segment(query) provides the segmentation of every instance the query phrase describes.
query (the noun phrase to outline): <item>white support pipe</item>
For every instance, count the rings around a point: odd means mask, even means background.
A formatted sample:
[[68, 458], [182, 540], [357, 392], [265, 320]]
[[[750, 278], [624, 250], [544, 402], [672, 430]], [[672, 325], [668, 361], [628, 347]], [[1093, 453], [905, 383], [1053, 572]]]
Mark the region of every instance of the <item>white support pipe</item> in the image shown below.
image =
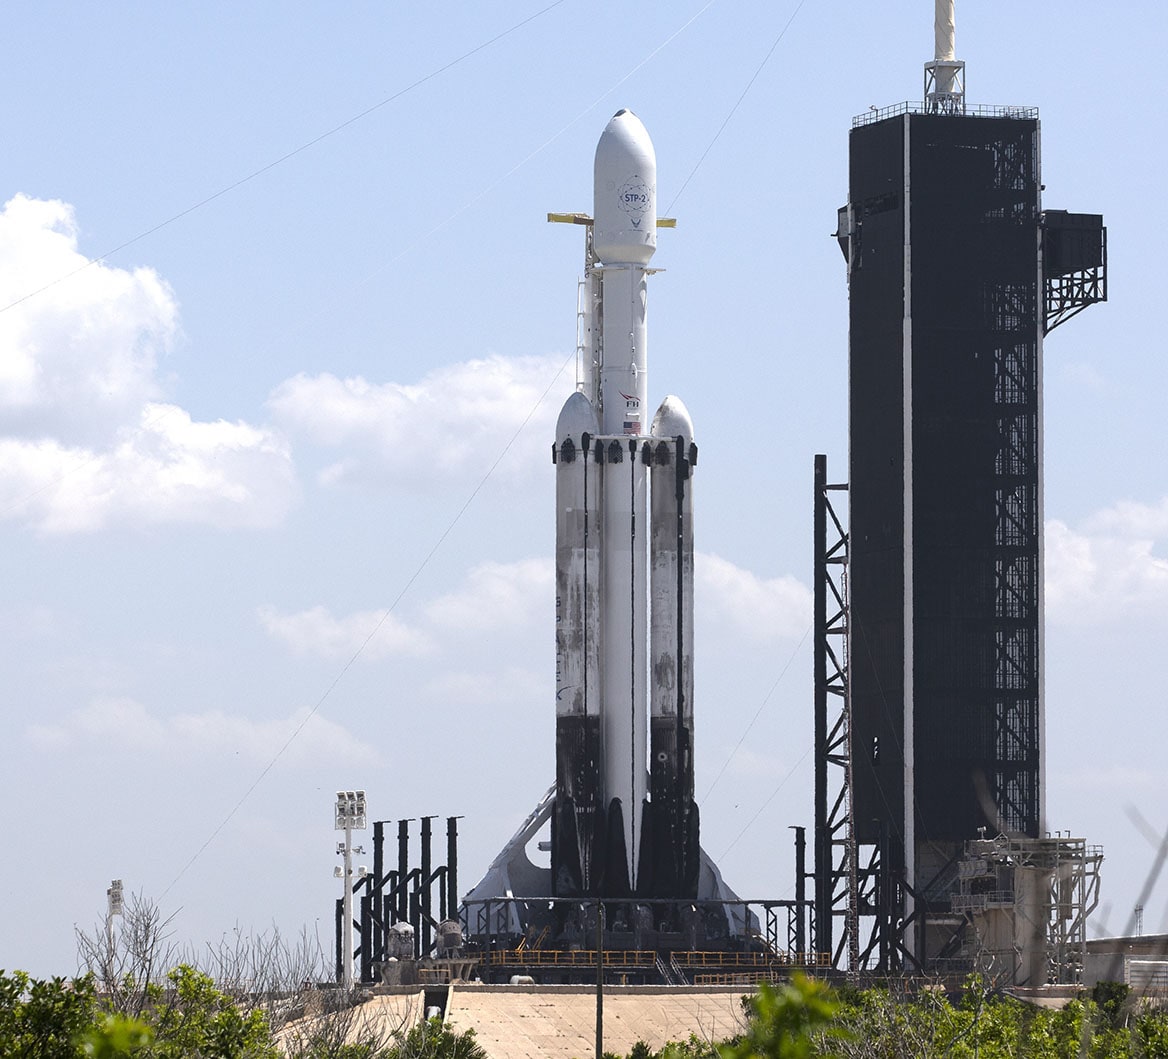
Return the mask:
[[353, 874], [352, 867], [351, 821], [347, 819], [344, 830], [343, 877], [342, 970], [342, 986], [345, 992], [350, 992], [354, 986], [353, 942], [352, 887]]
[[935, 52], [934, 59], [938, 62], [952, 62], [955, 58], [955, 0], [936, 0], [935, 9]]
[[935, 54], [932, 68], [935, 95], [942, 98], [951, 96], [961, 91], [958, 81], [958, 65], [955, 58], [955, 0], [935, 0]]

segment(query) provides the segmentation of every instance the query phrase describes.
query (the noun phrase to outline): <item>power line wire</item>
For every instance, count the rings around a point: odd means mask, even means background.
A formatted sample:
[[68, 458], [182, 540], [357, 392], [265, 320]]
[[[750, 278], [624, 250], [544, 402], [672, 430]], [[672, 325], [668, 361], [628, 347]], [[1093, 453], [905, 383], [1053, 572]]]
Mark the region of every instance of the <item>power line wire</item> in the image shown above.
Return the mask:
[[811, 630], [810, 625], [806, 630], [790, 656], [763, 699], [751, 720], [744, 731], [738, 742], [726, 759], [720, 770], [700, 800], [704, 804], [736, 755], [776, 689], [789, 669]]
[[160, 896], [165, 897], [233, 818], [298, 737], [311, 719], [315, 716], [393, 613], [400, 602], [424, 571], [515, 443], [551, 390], [576, 355], [574, 349], [552, 376], [545, 389], [487, 470], [365, 638], [279, 749], [208, 837], [167, 886]]
[[567, 1], [554, 0], [543, 8], [421, 77], [389, 96], [271, 161], [107, 251], [77, 268], [1, 307], [0, 313], [5, 312], [73, 277], [254, 180], [327, 139], [346, 129], [510, 35]]
[[[263, 780], [272, 770], [311, 719], [320, 709], [388, 619], [401, 600], [413, 585], [470, 506], [501, 461], [505, 457], [569, 363], [575, 358], [575, 351], [566, 359], [499, 455], [473, 490], [416, 569], [361, 644], [317, 700], [313, 707], [292, 732], [284, 743], [205, 841], [180, 870], [163, 892], [163, 896], [171, 890], [223, 830]], [[545, 149], [565, 132], [598, 106], [603, 100], [642, 68], [690, 26], [717, 1], [708, 0], [700, 9], [667, 37], [630, 70], [596, 98], [558, 131], [499, 178], [487, 186], [475, 196], [448, 217], [362, 280], [360, 284], [365, 284], [406, 253], [419, 242], [423, 241], [450, 223]], [[349, 125], [415, 87], [472, 54], [499, 39], [559, 4], [565, 0], [556, 0], [556, 2], [508, 30], [437, 71], [422, 79], [381, 103], [371, 108], [311, 142], [279, 159], [253, 174], [171, 219], [176, 220], [195, 209], [271, 168], [287, 158], [291, 157], [336, 131]], [[110, 252], [111, 254], [166, 225], [167, 221]], [[771, 692], [769, 692], [758, 712], [764, 707]], [[19, 300], [23, 301], [39, 292], [34, 292]]]
[[806, 1], [800, 1], [772, 44], [765, 56], [751, 77], [694, 166], [669, 204], [665, 212], [668, 216], [672, 213], [675, 205], [711, 151], [767, 64]]
[[[512, 446], [562, 373], [576, 355], [574, 350], [561, 366], [507, 444], [371, 631], [278, 751], [199, 848], [180, 870], [163, 892], [163, 896], [171, 890], [223, 830], [282, 757], [310, 720], [320, 709], [421, 574]], [[600, 102], [631, 77], [711, 7], [715, 0], [707, 0], [706, 4], [630, 70], [538, 148], [428, 233], [423, 239], [449, 223], [540, 152], [597, 106]], [[361, 282], [365, 283], [409, 250], [408, 246], [379, 269]]]
[[[342, 123], [175, 215], [35, 290], [0, 308], [1, 314], [75, 276], [272, 169], [399, 98], [563, 3], [565, 0], [556, 1], [515, 25]], [[394, 255], [360, 279], [348, 285], [348, 289], [358, 289], [367, 285], [395, 263], [447, 227], [555, 142], [648, 63], [710, 8], [717, 0], [708, 0], [700, 9], [556, 132], [500, 176], [488, 184], [445, 218], [397, 251]], [[37, 489], [19, 498], [0, 511], [1, 518], [81, 470], [104, 458], [104, 453], [94, 452]], [[306, 324], [320, 318], [330, 308], [328, 303], [300, 319], [283, 333], [295, 334]], [[136, 438], [157, 422], [176, 411], [169, 405], [164, 411], [133, 431], [129, 437]]]
[[811, 752], [813, 748], [809, 746], [783, 778], [778, 785], [766, 799], [730, 844], [726, 848], [718, 859], [724, 859], [764, 811], [801, 766]]

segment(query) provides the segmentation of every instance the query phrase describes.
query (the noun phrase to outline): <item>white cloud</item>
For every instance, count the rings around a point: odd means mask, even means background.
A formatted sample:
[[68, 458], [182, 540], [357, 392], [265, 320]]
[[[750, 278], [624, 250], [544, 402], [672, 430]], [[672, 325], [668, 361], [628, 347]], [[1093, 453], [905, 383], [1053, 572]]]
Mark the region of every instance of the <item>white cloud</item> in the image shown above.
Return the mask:
[[1168, 536], [1168, 497], [1164, 497], [1156, 504], [1144, 504], [1133, 501], [1120, 501], [1111, 507], [1095, 513], [1087, 521], [1088, 530], [1095, 533], [1126, 537], [1153, 538], [1157, 539]]
[[1069, 362], [1059, 366], [1057, 374], [1077, 387], [1088, 392], [1092, 396], [1100, 395], [1114, 388], [1113, 384], [1092, 364], [1085, 362]]
[[[498, 701], [497, 687], [522, 686], [525, 693], [534, 687], [527, 669], [508, 669], [503, 653], [493, 676], [469, 672], [469, 655], [529, 648], [542, 620], [552, 621], [553, 561], [541, 558], [504, 563], [486, 562], [471, 569], [460, 587], [411, 610], [415, 618], [391, 614], [362, 655], [372, 660], [391, 655], [438, 654], [448, 656], [452, 665], [425, 686], [430, 692], [441, 690], [479, 702]], [[696, 605], [703, 625], [729, 631], [736, 641], [757, 644], [802, 637], [811, 621], [811, 591], [792, 576], [764, 579], [717, 556], [699, 553], [695, 559]], [[352, 657], [384, 615], [384, 611], [362, 611], [338, 618], [323, 606], [286, 614], [270, 606], [259, 609], [259, 620], [268, 633], [299, 652], [341, 661]]]
[[261, 527], [279, 523], [298, 491], [287, 446], [276, 434], [241, 422], [193, 422], [184, 410], [172, 405], [147, 405], [142, 409], [140, 426], [124, 431], [103, 450], [66, 447], [54, 439], [26, 441], [0, 437], [0, 517], [27, 519], [49, 534], [91, 531], [115, 522], [157, 523], [190, 522], [229, 527]]
[[425, 607], [426, 619], [435, 630], [478, 630], [530, 623], [543, 614], [551, 618], [554, 581], [554, 566], [551, 558], [522, 560], [510, 563], [485, 562], [471, 570], [464, 586], [457, 591], [439, 597]]
[[92, 442], [133, 416], [143, 404], [162, 395], [156, 376], [157, 361], [173, 341], [178, 325], [178, 306], [171, 288], [150, 269], [125, 270], [89, 262], [77, 249], [77, 230], [72, 207], [60, 201], [40, 201], [17, 194], [0, 212], [0, 301], [4, 305], [33, 294], [0, 314], [0, 409], [4, 414], [6, 434], [27, 437], [56, 437], [67, 443]]
[[425, 692], [430, 699], [436, 702], [455, 704], [460, 707], [475, 706], [507, 706], [518, 702], [537, 701], [551, 691], [551, 678], [519, 666], [508, 665], [491, 672], [473, 672], [453, 671], [443, 673], [426, 683]]
[[279, 522], [298, 494], [287, 444], [275, 431], [238, 422], [194, 422], [182, 408], [159, 401], [165, 389], [157, 371], [178, 330], [178, 305], [172, 290], [151, 269], [124, 270], [88, 260], [79, 252], [73, 209], [65, 203], [15, 196], [0, 212], [0, 309], [0, 372], [0, 518], [25, 522], [51, 534], [90, 531], [118, 522], [191, 522], [233, 527], [267, 526]]
[[338, 616], [322, 605], [289, 614], [270, 606], [259, 608], [258, 619], [267, 633], [299, 654], [315, 656], [337, 663], [356, 658], [363, 663], [387, 662], [393, 668], [395, 692], [405, 701], [421, 703], [447, 717], [464, 709], [497, 708], [501, 716], [525, 704], [550, 701], [553, 691], [552, 617], [553, 565], [549, 559], [526, 559], [511, 563], [487, 562], [472, 568], [454, 590], [387, 615], [385, 611], [360, 611]]
[[32, 604], [9, 609], [0, 609], [0, 635], [7, 640], [21, 639], [26, 640], [48, 638], [58, 635], [63, 627], [62, 616], [45, 604]]
[[351, 659], [359, 650], [366, 661], [392, 655], [420, 655], [430, 653], [435, 646], [426, 633], [410, 629], [394, 615], [376, 611], [360, 611], [337, 619], [326, 607], [319, 606], [295, 613], [282, 613], [270, 605], [258, 609], [260, 622], [269, 634], [290, 646], [296, 653], [314, 655], [339, 661]]
[[747, 744], [737, 746], [731, 759], [726, 762], [725, 771], [732, 777], [747, 778], [760, 778], [772, 781], [783, 778], [800, 765], [799, 761], [792, 762], [791, 757], [776, 750], [772, 752]]
[[698, 552], [695, 556], [695, 607], [701, 619], [729, 629], [747, 642], [760, 643], [782, 638], [800, 638], [811, 624], [813, 599], [811, 590], [796, 578], [788, 576], [765, 579], [716, 555]]
[[505, 636], [520, 628], [531, 629], [544, 611], [550, 618], [553, 571], [551, 560], [529, 559], [508, 563], [486, 562], [471, 569], [460, 589], [442, 595], [417, 609], [420, 615], [412, 621], [384, 611], [359, 611], [338, 618], [324, 605], [293, 613], [284, 613], [271, 606], [260, 607], [257, 615], [266, 631], [298, 652], [341, 661], [349, 659], [360, 649], [364, 659], [371, 660], [393, 655], [427, 655], [454, 644], [460, 659], [471, 638], [481, 647], [484, 639], [481, 634], [493, 630]]
[[93, 701], [87, 706], [71, 713], [61, 722], [54, 724], [34, 724], [26, 727], [26, 733], [36, 745], [49, 749], [59, 749], [79, 741], [115, 742], [131, 750], [158, 750], [164, 742], [164, 726], [138, 702], [124, 698], [100, 698]]
[[1155, 609], [1162, 610], [1168, 603], [1168, 561], [1154, 553], [1158, 543], [1168, 535], [1168, 497], [1153, 505], [1124, 501], [1089, 517], [1079, 532], [1060, 520], [1048, 520], [1045, 529], [1045, 588], [1047, 616], [1071, 624], [1088, 624]]
[[1054, 778], [1060, 790], [1072, 790], [1080, 793], [1086, 791], [1100, 791], [1112, 796], [1119, 790], [1132, 797], [1142, 796], [1150, 791], [1158, 791], [1166, 785], [1163, 770], [1151, 768], [1141, 768], [1127, 764], [1111, 764], [1099, 766], [1090, 765], [1076, 769], [1062, 770]]
[[26, 726], [26, 736], [34, 746], [55, 752], [81, 744], [103, 751], [183, 757], [236, 755], [266, 765], [285, 745], [293, 733], [302, 728], [281, 759], [293, 764], [333, 761], [376, 763], [378, 754], [339, 725], [303, 707], [285, 718], [262, 721], [214, 710], [202, 713], [157, 717], [138, 701], [126, 698], [100, 698], [71, 713], [58, 723]]
[[327, 373], [315, 376], [301, 374], [279, 385], [268, 401], [276, 421], [292, 432], [301, 432], [325, 447], [345, 449], [348, 455], [322, 472], [321, 480], [326, 484], [365, 479], [388, 479], [419, 488], [461, 477], [475, 477], [486, 473], [522, 424], [531, 417], [495, 473], [509, 478], [524, 477], [547, 461], [557, 401], [543, 395], [565, 367], [565, 357], [506, 357], [496, 355], [438, 368], [414, 383], [372, 383], [360, 377], [341, 379]]

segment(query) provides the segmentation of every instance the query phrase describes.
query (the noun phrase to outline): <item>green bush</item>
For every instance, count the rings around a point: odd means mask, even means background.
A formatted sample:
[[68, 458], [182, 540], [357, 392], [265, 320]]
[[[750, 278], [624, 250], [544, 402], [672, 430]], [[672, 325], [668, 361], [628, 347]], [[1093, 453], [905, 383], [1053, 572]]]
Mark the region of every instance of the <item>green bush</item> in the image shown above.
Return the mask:
[[824, 984], [798, 974], [786, 983], [775, 987], [762, 982], [748, 1004], [749, 1019], [747, 1031], [738, 1041], [720, 1046], [718, 1052], [722, 1059], [805, 1059], [814, 1054], [827, 1054], [817, 1050], [817, 1034], [822, 1044], [823, 1036], [833, 1022], [839, 1006], [830, 989]]
[[156, 1003], [145, 1012], [144, 1020], [154, 1033], [154, 1043], [142, 1054], [145, 1059], [278, 1059], [279, 1053], [275, 1045], [266, 1019], [261, 1011], [244, 1012], [231, 997], [217, 988], [210, 977], [187, 965], [180, 965], [166, 975], [172, 987], [164, 993], [156, 987], [152, 989]]
[[121, 1059], [141, 1055], [153, 1040], [153, 1033], [146, 1024], [135, 1018], [110, 1013], [101, 1017], [95, 1026], [81, 1037], [82, 1053], [88, 1059]]
[[71, 1059], [84, 1056], [79, 1038], [95, 1024], [97, 1012], [92, 979], [87, 977], [70, 980], [59, 978], [36, 980], [20, 970], [8, 975], [0, 969], [0, 1054], [9, 1059]]

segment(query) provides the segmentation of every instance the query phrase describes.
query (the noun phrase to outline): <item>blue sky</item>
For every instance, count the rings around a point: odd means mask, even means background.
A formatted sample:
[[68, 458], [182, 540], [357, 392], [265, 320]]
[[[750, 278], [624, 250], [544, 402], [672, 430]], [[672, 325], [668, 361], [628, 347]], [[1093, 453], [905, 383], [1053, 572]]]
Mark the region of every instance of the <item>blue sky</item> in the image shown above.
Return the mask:
[[[657, 146], [660, 208], [679, 219], [661, 238], [650, 288], [650, 404], [677, 392], [689, 406], [702, 456], [698, 479], [697, 763], [705, 845], [739, 893], [758, 898], [792, 893], [790, 824], [811, 824], [811, 467], [817, 451], [840, 478], [846, 465], [846, 279], [832, 231], [846, 192], [847, 133], [853, 114], [919, 96], [933, 41], [931, 3], [716, 2], [427, 5], [267, 3], [16, 5], [6, 15], [0, 235], [0, 634], [4, 638], [0, 756], [0, 963], [47, 975], [74, 969], [73, 927], [97, 921], [112, 877], [174, 911], [177, 934], [199, 944], [237, 926], [317, 930], [331, 944], [334, 790], [364, 786], [374, 818], [462, 815], [462, 876], [468, 888], [552, 780], [551, 425], [571, 385], [580, 230], [546, 224], [547, 211], [590, 210], [592, 150], [609, 116], [624, 105], [638, 112]], [[1052, 333], [1045, 346], [1048, 825], [1105, 845], [1100, 929], [1123, 930], [1154, 855], [1132, 812], [1164, 831], [1168, 594], [1165, 374], [1155, 210], [1166, 159], [1155, 62], [1168, 37], [1162, 5], [1132, 2], [1123, 21], [1077, 1], [958, 5], [957, 42], [971, 102], [1040, 106], [1046, 206], [1106, 215], [1112, 299]], [[1168, 930], [1168, 888], [1148, 900], [1145, 930]]]

